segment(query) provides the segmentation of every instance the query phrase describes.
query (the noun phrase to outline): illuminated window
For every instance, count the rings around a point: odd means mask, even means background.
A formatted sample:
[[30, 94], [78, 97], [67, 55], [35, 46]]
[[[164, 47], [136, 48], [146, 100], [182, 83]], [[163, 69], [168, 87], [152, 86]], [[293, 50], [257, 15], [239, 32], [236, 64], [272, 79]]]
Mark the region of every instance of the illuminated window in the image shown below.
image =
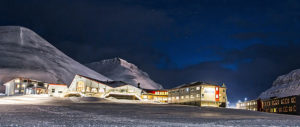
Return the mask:
[[217, 93], [216, 96], [217, 100], [219, 97]]
[[194, 98], [194, 95], [191, 95], [190, 98]]
[[91, 92], [97, 93], [97, 88], [92, 88]]
[[20, 83], [20, 79], [16, 79], [15, 82], [16, 83]]
[[296, 97], [292, 97], [291, 99], [291, 103], [296, 103]]
[[184, 96], [181, 96], [181, 99], [184, 99]]
[[289, 112], [293, 112], [293, 106], [289, 106]]
[[186, 88], [186, 92], [189, 92], [189, 88]]
[[76, 88], [78, 92], [85, 92], [84, 83], [83, 81], [78, 81], [77, 84], [77, 88]]
[[103, 88], [99, 88], [99, 92], [103, 93], [104, 91], [104, 89]]
[[196, 97], [200, 97], [200, 94], [197, 94]]
[[189, 97], [189, 95], [186, 95], [186, 99], [190, 98]]
[[199, 85], [197, 88], [196, 86], [196, 90], [200, 90], [200, 89]]
[[17, 85], [17, 88], [20, 88], [20, 85]]
[[88, 92], [90, 92], [91, 88], [89, 87], [87, 87], [86, 90]]
[[176, 97], [177, 101], [179, 98], [177, 95]]
[[217, 86], [216, 89], [217, 92], [219, 90]]

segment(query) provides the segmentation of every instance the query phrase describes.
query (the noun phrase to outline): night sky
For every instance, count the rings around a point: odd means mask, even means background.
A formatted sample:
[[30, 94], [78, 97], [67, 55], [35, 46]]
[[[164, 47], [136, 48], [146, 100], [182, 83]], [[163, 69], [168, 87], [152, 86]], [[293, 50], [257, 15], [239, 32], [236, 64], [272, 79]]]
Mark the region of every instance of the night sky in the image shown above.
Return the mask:
[[31, 0], [1, 0], [0, 5], [0, 25], [16, 25], [30, 28], [72, 58], [84, 64], [110, 58], [120, 57], [136, 65], [149, 74], [152, 79], [167, 88], [171, 88], [181, 84], [196, 81], [203, 81], [220, 84], [225, 83], [228, 88], [229, 101], [234, 102], [245, 97], [252, 99], [256, 98], [260, 93], [270, 87], [277, 76], [285, 74], [294, 69], [300, 68], [300, 1], [288, 0], [267, 0], [247, 1], [239, 0], [235, 1], [227, 0], [201, 0], [122, 0], [118, 1], [106, 0], [51, 0], [42, 2]]

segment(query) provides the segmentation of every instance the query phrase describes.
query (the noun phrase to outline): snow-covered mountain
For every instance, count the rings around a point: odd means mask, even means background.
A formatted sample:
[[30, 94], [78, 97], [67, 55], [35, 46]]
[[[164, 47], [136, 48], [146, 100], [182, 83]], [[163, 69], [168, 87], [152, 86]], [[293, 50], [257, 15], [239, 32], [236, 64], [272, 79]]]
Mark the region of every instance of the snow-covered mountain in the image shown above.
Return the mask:
[[267, 99], [273, 97], [283, 97], [295, 95], [300, 95], [300, 69], [296, 69], [298, 70], [294, 70], [289, 73], [278, 77], [273, 83], [272, 87], [267, 90], [261, 94], [258, 98], [265, 99]]
[[96, 71], [112, 79], [113, 80], [119, 81], [123, 81], [135, 86], [139, 83], [142, 88], [151, 89], [162, 89], [163, 87], [159, 84], [150, 79], [149, 75], [141, 70], [136, 66], [120, 58], [113, 58], [115, 59], [111, 59], [103, 60], [99, 62], [95, 62], [85, 65]]
[[75, 74], [79, 74], [83, 75], [100, 80], [104, 80], [105, 81], [110, 79], [100, 74], [77, 62], [60, 51], [48, 42], [42, 38], [34, 32], [26, 28], [17, 26], [4, 26], [0, 28], [0, 85], [14, 78], [19, 77], [23, 77], [30, 78], [51, 83], [64, 83], [69, 85], [73, 78], [74, 78]]

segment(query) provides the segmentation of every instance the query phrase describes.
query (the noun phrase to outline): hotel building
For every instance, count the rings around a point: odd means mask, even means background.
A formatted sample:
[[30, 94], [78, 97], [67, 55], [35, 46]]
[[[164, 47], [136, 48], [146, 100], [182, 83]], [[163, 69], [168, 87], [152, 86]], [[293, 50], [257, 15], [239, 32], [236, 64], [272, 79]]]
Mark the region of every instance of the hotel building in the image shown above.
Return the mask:
[[189, 84], [185, 84], [169, 90], [168, 93], [168, 103], [192, 105], [203, 106], [222, 107], [226, 107], [227, 100], [226, 89], [225, 83], [221, 86], [211, 84], [202, 82], [194, 82]]

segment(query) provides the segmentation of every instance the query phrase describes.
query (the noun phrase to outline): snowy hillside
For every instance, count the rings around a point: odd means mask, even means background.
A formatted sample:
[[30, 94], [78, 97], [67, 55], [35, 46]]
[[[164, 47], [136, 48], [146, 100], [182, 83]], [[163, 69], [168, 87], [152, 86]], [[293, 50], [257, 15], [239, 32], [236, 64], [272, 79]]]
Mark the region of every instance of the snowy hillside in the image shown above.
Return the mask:
[[159, 84], [150, 79], [150, 78], [147, 73], [146, 73], [141, 70], [136, 66], [133, 64], [129, 63], [126, 61], [122, 59], [118, 58], [114, 58], [114, 59], [103, 60], [103, 61], [91, 63], [86, 65], [87, 66], [96, 71], [112, 79], [113, 80], [119, 81], [123, 81], [133, 85], [137, 86], [138, 83], [140, 83], [142, 88], [151, 89], [162, 89], [163, 87]]
[[110, 79], [98, 73], [75, 61], [60, 51], [38, 35], [34, 32], [28, 29], [23, 27], [13, 26], [4, 26], [0, 28], [0, 85], [16, 77], [23, 77], [30, 78], [51, 83], [64, 83], [69, 85], [75, 75], [75, 74], [79, 74], [91, 77], [96, 79], [103, 80], [110, 80]]
[[271, 97], [283, 97], [295, 95], [299, 95], [300, 93], [300, 69], [296, 69], [298, 70], [294, 70], [289, 73], [285, 75], [279, 76], [273, 83], [272, 87], [264, 92], [258, 97], [262, 99], [267, 99]]

